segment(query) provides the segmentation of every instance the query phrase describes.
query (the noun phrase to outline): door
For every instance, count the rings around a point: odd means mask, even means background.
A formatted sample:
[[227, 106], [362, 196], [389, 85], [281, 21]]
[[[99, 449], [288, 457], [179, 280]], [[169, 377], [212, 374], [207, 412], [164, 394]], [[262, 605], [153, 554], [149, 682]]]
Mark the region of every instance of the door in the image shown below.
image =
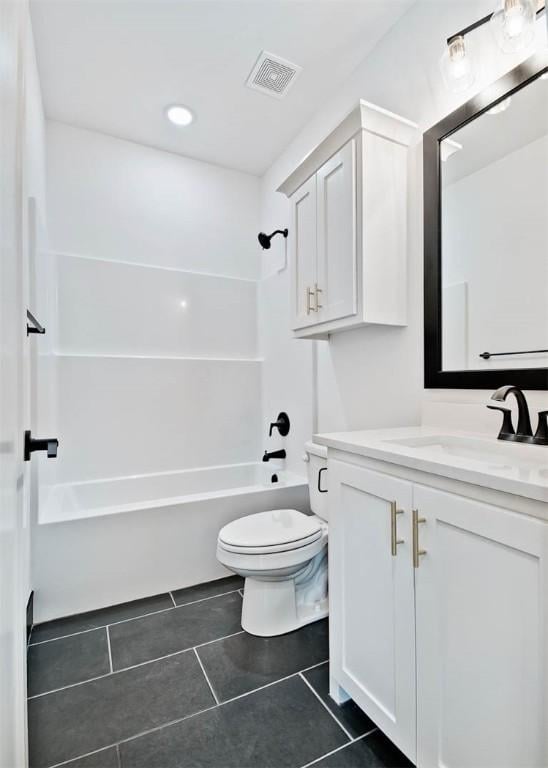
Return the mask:
[[316, 289], [318, 312], [318, 320], [322, 322], [335, 320], [354, 315], [357, 311], [357, 212], [356, 189], [356, 142], [353, 138], [317, 172], [318, 262], [318, 273]]
[[336, 460], [329, 460], [330, 485], [329, 494], [330, 656], [333, 694], [339, 694], [338, 685], [357, 703], [410, 759], [414, 760], [416, 739], [414, 590], [410, 535], [411, 525], [412, 485], [404, 481]]
[[317, 244], [316, 221], [317, 214], [316, 205], [316, 177], [313, 176], [295, 192], [291, 199], [292, 203], [292, 232], [293, 256], [292, 273], [293, 277], [292, 294], [292, 326], [294, 330], [312, 325], [317, 322], [317, 310], [315, 302], [316, 264], [316, 248]]
[[548, 523], [496, 507], [422, 486], [415, 486], [414, 503], [424, 523], [418, 524], [419, 548], [427, 553], [420, 556], [416, 576], [418, 766], [422, 768], [540, 768], [548, 765], [547, 672], [547, 579]]
[[23, 240], [24, 217], [23, 200], [24, 84], [24, 66], [27, 29], [26, 5], [15, 0], [4, 0], [0, 5], [0, 49], [2, 53], [0, 72], [0, 166], [1, 170], [0, 191], [0, 649], [0, 766], [24, 766], [26, 762], [26, 607], [29, 581], [28, 568], [28, 476], [23, 460], [23, 437], [28, 405], [26, 372], [28, 368], [26, 358], [26, 253]]

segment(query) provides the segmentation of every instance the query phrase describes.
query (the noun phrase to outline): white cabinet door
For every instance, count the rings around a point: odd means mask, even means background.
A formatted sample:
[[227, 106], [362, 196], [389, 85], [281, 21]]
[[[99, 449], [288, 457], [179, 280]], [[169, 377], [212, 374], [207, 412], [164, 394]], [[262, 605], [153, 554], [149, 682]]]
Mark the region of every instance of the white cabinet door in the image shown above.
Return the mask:
[[329, 460], [329, 495], [330, 524], [329, 533], [331, 694], [341, 702], [346, 692], [411, 760], [415, 760], [416, 728], [414, 595], [413, 571], [411, 559], [411, 519], [412, 487], [410, 483], [347, 463]]
[[317, 252], [317, 230], [316, 177], [314, 176], [299, 188], [291, 198], [292, 206], [292, 242], [293, 246], [292, 281], [292, 325], [293, 329], [306, 327], [317, 322], [314, 290], [317, 277], [316, 272]]
[[422, 768], [543, 768], [548, 765], [547, 674], [547, 577], [548, 525], [537, 519], [419, 485], [414, 487], [414, 503], [425, 522], [417, 526], [420, 548], [426, 550], [416, 570], [417, 675], [417, 764]]
[[357, 311], [357, 230], [356, 175], [356, 142], [353, 138], [317, 172], [318, 247], [318, 275], [317, 279], [318, 301], [318, 321], [325, 322], [355, 315]]

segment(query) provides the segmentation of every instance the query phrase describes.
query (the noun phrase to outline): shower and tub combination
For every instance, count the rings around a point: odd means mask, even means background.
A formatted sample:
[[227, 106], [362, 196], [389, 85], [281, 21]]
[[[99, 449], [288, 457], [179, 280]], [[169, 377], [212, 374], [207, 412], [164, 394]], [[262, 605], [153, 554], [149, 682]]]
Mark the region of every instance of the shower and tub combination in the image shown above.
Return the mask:
[[[41, 311], [49, 334], [40, 338], [38, 369], [40, 383], [37, 434], [59, 437], [59, 455], [54, 461], [39, 455], [31, 467], [39, 473], [40, 499], [33, 520], [32, 555], [36, 622], [91, 610], [223, 577], [229, 572], [216, 560], [217, 532], [230, 521], [265, 509], [290, 508], [309, 510], [305, 473], [291, 474], [281, 456], [285, 419], [272, 420], [272, 440], [267, 445], [262, 412], [262, 358], [257, 354], [257, 282], [239, 266], [240, 275], [205, 274], [196, 271], [53, 252], [46, 256], [51, 289]], [[138, 165], [141, 150], [131, 149], [133, 163]], [[263, 462], [265, 447], [270, 456]]]
[[[58, 123], [48, 125], [49, 251], [42, 253], [37, 312], [48, 333], [37, 338], [37, 437], [52, 435], [59, 439], [59, 455], [54, 461], [38, 455], [31, 465], [41, 491], [38, 509], [33, 512], [32, 557], [35, 622], [86, 611], [227, 576], [215, 555], [218, 531], [231, 520], [266, 509], [289, 507], [308, 510], [305, 473], [294, 459], [262, 461], [265, 447], [270, 454], [289, 448], [280, 431], [273, 428], [272, 440], [265, 445], [263, 402], [263, 355], [259, 340], [260, 245], [254, 237], [259, 219], [259, 183], [256, 177]], [[281, 248], [284, 238], [277, 234], [272, 246]], [[312, 425], [302, 424], [309, 437]]]

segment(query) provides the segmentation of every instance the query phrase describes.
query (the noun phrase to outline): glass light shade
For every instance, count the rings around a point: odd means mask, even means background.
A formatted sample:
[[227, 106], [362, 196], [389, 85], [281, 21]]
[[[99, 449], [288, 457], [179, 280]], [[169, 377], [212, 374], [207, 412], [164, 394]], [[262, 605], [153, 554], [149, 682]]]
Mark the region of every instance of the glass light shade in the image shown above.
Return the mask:
[[502, 51], [506, 53], [514, 53], [526, 49], [533, 43], [535, 36], [535, 25], [537, 4], [536, 0], [502, 0], [502, 4], [494, 13], [491, 19], [491, 27], [497, 43]]
[[441, 71], [446, 85], [449, 89], [455, 93], [460, 93], [468, 89], [473, 83], [475, 79], [474, 63], [469, 48], [463, 37], [459, 36], [450, 42], [445, 50], [440, 62]]

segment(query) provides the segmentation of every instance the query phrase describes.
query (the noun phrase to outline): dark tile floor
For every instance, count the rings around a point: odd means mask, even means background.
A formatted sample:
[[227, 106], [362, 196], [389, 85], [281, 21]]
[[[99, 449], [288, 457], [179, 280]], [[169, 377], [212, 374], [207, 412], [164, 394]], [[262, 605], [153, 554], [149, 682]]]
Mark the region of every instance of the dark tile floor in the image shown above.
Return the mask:
[[66, 764], [67, 768], [301, 768], [312, 765], [324, 768], [406, 768], [411, 765], [352, 701], [339, 708], [328, 696], [328, 628], [325, 620], [278, 638], [254, 638], [240, 629], [242, 579], [230, 578], [39, 625], [33, 628], [28, 652], [30, 768], [45, 768]]

